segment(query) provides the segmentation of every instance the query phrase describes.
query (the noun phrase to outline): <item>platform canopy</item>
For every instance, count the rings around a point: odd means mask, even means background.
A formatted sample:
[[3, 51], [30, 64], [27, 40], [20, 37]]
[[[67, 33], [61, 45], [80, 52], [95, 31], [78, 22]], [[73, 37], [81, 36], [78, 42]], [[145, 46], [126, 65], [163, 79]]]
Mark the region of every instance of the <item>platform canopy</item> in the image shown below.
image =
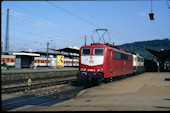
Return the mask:
[[145, 49], [148, 51], [159, 59], [165, 60], [166, 59], [170, 59], [170, 49], [168, 50], [162, 50], [158, 51], [150, 49]]
[[40, 55], [41, 54], [31, 53], [19, 52], [15, 52], [12, 54], [16, 56], [15, 63], [15, 68], [19, 68], [20, 69], [24, 67], [30, 67], [30, 65], [32, 65], [34, 61], [34, 57], [39, 57]]
[[34, 57], [38, 56], [36, 57], [40, 56], [40, 54], [32, 53], [19, 52], [17, 53], [14, 52], [13, 55], [24, 56], [36, 56]]
[[[33, 52], [41, 55], [47, 55], [47, 53], [48, 52], [39, 51], [35, 51], [37, 52]], [[51, 55], [61, 55], [59, 54], [49, 52], [48, 54]]]
[[67, 48], [57, 49], [50, 49], [50, 50], [63, 52], [74, 53], [79, 54], [79, 50], [80, 51], [78, 48], [72, 47], [65, 47]]
[[167, 67], [167, 69], [165, 69], [165, 61], [170, 60], [170, 49], [168, 50], [163, 50], [163, 49], [159, 51], [154, 50], [150, 49], [145, 49], [152, 54], [157, 57], [160, 64], [160, 70], [161, 72], [166, 71], [170, 71]]
[[[55, 55], [53, 56], [58, 55], [64, 55], [66, 57], [74, 58], [75, 57], [79, 57], [79, 51], [80, 51], [78, 47], [74, 47], [70, 46], [71, 47], [68, 47], [60, 49], [54, 49], [48, 48], [48, 50], [57, 51], [61, 53], [53, 53], [49, 52], [48, 54], [51, 55]], [[47, 55], [47, 53], [47, 52], [38, 51], [36, 52], [32, 52], [32, 53], [36, 54], [34, 53], [42, 55]], [[70, 54], [64, 54], [60, 52], [65, 52]], [[31, 52], [21, 51], [27, 53], [29, 53]]]

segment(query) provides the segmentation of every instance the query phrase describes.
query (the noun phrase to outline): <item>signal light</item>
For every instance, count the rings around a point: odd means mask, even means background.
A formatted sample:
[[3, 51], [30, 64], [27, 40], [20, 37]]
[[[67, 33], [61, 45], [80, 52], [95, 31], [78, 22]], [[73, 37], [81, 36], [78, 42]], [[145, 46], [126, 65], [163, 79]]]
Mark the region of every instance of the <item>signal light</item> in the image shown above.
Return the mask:
[[97, 69], [97, 72], [103, 72], [103, 69]]
[[86, 68], [80, 68], [80, 71], [86, 71]]
[[152, 0], [151, 1], [151, 13], [149, 13], [150, 20], [154, 20], [154, 13], [152, 13]]
[[154, 20], [154, 13], [149, 13], [150, 20]]

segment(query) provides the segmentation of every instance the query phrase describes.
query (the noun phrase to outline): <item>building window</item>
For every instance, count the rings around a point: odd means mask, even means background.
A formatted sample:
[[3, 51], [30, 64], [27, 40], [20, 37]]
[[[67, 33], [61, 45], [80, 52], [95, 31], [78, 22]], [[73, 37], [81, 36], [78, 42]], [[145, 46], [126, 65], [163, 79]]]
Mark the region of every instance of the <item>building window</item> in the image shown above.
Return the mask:
[[11, 62], [14, 62], [14, 59], [12, 57]]
[[3, 62], [5, 62], [5, 58], [3, 58]]

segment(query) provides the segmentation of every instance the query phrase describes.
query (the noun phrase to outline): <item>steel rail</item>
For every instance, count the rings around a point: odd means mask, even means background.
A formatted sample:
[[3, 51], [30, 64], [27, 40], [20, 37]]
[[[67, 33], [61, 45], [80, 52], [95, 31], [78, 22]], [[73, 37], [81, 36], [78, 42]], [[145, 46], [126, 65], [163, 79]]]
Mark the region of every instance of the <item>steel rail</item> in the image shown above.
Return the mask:
[[[57, 103], [62, 102], [69, 99], [68, 96], [71, 93], [75, 94], [75, 92], [77, 93], [86, 87], [76, 87], [74, 88], [73, 88], [65, 90], [58, 92], [54, 92], [52, 93], [39, 96], [31, 97], [27, 97], [27, 95], [24, 99], [16, 100], [14, 99], [13, 101], [7, 100], [2, 101], [2, 111], [6, 111], [20, 107], [27, 105], [45, 106], [47, 106], [52, 105]], [[45, 97], [53, 95], [62, 95], [64, 96], [60, 97], [61, 98], [45, 98]], [[65, 94], [66, 92], [66, 95], [65, 95], [62, 94]]]
[[24, 91], [29, 89], [33, 89], [45, 87], [50, 86], [56, 85], [67, 84], [71, 82], [76, 81], [76, 79], [66, 79], [68, 80], [55, 81], [42, 83], [36, 84], [34, 84], [30, 86], [26, 85], [13, 87], [1, 88], [1, 93], [9, 93], [13, 92]]

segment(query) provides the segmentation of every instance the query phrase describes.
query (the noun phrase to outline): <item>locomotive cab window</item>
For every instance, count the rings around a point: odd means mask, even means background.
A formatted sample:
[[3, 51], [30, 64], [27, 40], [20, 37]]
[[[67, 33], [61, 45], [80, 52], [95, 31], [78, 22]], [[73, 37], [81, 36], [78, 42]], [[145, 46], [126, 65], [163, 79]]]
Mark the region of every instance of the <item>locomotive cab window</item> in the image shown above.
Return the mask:
[[104, 49], [100, 48], [95, 48], [94, 51], [94, 55], [104, 55]]
[[83, 48], [82, 51], [82, 55], [90, 55], [90, 49], [88, 48]]

